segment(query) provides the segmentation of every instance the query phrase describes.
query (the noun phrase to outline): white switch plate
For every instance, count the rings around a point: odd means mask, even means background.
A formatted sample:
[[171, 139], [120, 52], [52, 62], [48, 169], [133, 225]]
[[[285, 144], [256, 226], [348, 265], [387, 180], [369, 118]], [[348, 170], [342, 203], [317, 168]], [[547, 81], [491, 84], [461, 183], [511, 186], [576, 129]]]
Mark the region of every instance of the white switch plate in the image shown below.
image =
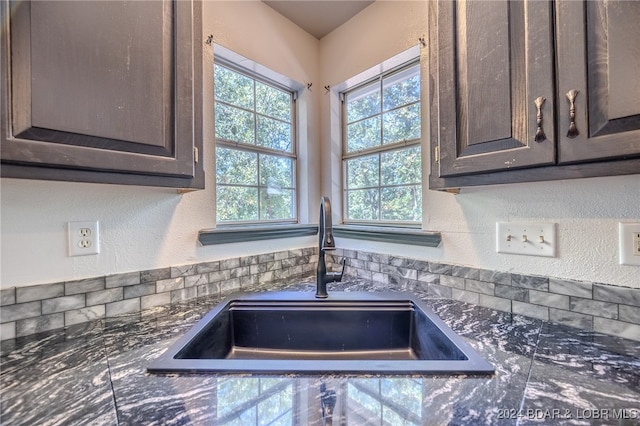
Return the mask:
[[619, 263], [622, 265], [631, 265], [640, 266], [640, 223], [625, 223], [619, 222]]
[[505, 222], [496, 222], [496, 251], [500, 253], [506, 253], [548, 257], [555, 257], [557, 244], [555, 223], [527, 223]]
[[69, 256], [77, 256], [97, 254], [100, 252], [99, 225], [99, 221], [82, 221], [80, 222], [68, 222], [69, 248]]

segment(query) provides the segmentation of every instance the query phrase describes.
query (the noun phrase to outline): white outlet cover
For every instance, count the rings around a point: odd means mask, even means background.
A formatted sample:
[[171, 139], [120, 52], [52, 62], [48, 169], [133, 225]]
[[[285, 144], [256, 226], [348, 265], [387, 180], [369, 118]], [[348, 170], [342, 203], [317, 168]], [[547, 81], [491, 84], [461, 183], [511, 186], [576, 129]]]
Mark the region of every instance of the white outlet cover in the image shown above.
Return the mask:
[[625, 223], [619, 222], [619, 263], [623, 265], [640, 266], [640, 253], [634, 253], [634, 236], [640, 232], [640, 223]]
[[496, 222], [496, 252], [503, 253], [549, 257], [555, 257], [557, 244], [556, 223], [533, 223], [511, 222]]
[[99, 254], [100, 250], [99, 227], [99, 221], [80, 221], [78, 222], [68, 222], [68, 232], [69, 256], [78, 256]]

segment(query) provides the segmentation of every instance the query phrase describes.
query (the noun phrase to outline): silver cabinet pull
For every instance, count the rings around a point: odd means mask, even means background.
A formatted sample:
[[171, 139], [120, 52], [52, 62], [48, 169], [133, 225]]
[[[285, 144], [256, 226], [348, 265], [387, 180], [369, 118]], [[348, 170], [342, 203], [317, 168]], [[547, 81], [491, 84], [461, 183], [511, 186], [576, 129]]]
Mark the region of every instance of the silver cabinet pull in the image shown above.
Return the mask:
[[570, 121], [570, 125], [567, 134], [567, 138], [574, 138], [578, 136], [579, 132], [576, 126], [575, 121], [575, 100], [579, 92], [578, 90], [573, 89], [566, 93], [567, 99], [570, 105], [569, 112]]
[[536, 106], [537, 110], [537, 128], [536, 133], [534, 139], [537, 142], [543, 142], [546, 138], [542, 125], [543, 121], [542, 106], [546, 99], [542, 97], [537, 97], [534, 102]]

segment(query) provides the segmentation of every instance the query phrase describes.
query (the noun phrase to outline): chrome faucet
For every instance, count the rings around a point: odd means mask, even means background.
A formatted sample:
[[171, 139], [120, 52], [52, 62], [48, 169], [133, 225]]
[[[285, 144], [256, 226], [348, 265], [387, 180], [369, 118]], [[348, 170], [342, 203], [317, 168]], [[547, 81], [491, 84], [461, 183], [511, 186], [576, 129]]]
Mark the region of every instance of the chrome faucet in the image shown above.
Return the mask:
[[319, 227], [319, 254], [317, 270], [317, 283], [316, 298], [328, 298], [327, 287], [327, 283], [341, 281], [343, 276], [346, 260], [344, 257], [342, 260], [342, 268], [341, 272], [327, 272], [325, 260], [325, 250], [335, 250], [335, 243], [332, 231], [331, 204], [328, 197], [322, 197], [320, 204]]

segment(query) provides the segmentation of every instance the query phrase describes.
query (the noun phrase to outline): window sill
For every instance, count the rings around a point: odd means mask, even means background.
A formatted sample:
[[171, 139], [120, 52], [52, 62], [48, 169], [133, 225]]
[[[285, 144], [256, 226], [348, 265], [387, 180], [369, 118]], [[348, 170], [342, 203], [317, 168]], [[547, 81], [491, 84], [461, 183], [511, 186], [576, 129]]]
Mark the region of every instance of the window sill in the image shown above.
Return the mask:
[[[276, 225], [268, 226], [260, 225], [231, 227], [201, 230], [197, 238], [202, 245], [213, 245], [286, 238], [317, 235], [319, 226], [311, 224], [296, 224], [294, 225]], [[431, 247], [438, 247], [441, 241], [441, 234], [437, 232], [430, 232], [416, 229], [396, 228], [390, 228], [356, 225], [338, 225], [333, 227], [334, 235], [338, 237], [401, 244]]]
[[202, 245], [212, 245], [264, 240], [287, 238], [315, 235], [318, 233], [318, 225], [296, 224], [289, 225], [273, 225], [269, 226], [261, 225], [232, 227], [212, 229], [199, 230], [198, 239]]
[[434, 247], [438, 247], [441, 241], [441, 234], [438, 232], [430, 232], [416, 229], [394, 228], [387, 228], [366, 226], [354, 225], [338, 225], [333, 227], [334, 235], [339, 237], [401, 244]]

